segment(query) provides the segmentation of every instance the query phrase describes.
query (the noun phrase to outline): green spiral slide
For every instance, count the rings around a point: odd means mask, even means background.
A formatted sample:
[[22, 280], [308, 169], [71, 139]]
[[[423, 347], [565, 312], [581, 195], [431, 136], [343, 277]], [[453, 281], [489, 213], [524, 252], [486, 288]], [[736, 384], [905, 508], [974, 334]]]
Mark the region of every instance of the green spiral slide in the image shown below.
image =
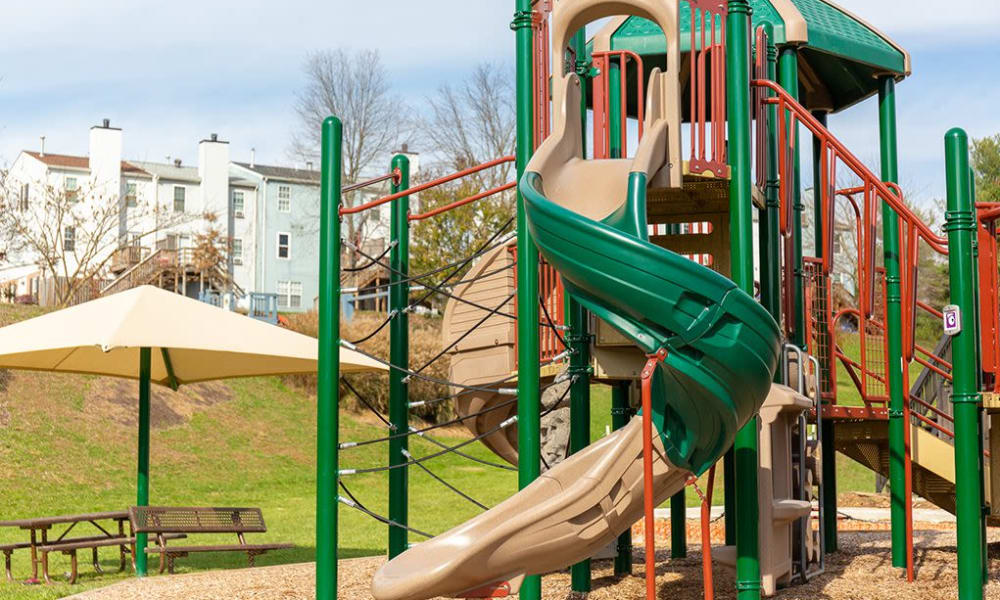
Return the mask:
[[[670, 164], [666, 159], [669, 122], [656, 91], [650, 94], [646, 131], [634, 160], [583, 160], [580, 127], [580, 86], [575, 74], [556, 80], [554, 105], [560, 107], [553, 132], [537, 151], [520, 182], [530, 232], [544, 258], [559, 271], [567, 290], [592, 312], [622, 332], [649, 354], [666, 349], [667, 356], [652, 376], [652, 421], [660, 435], [654, 437], [652, 487], [657, 504], [680, 490], [691, 475], [704, 473], [732, 445], [737, 431], [755, 415], [768, 394], [779, 357], [780, 330], [766, 310], [728, 278], [649, 242], [646, 215], [647, 176]], [[515, 594], [525, 576], [550, 572], [592, 556], [643, 516], [642, 419], [637, 417], [624, 427], [557, 464], [509, 499], [451, 530], [416, 545], [382, 566], [371, 582], [375, 600], [421, 600], [438, 596], [481, 597], [496, 588]], [[649, 90], [662, 90], [659, 71], [653, 70]]]
[[663, 348], [669, 353], [654, 376], [652, 398], [653, 420], [662, 437], [669, 460], [675, 465], [701, 475], [731, 446], [737, 430], [755, 414], [768, 393], [779, 358], [780, 331], [773, 318], [762, 306], [730, 280], [708, 268], [649, 242], [645, 203], [646, 173], [629, 173], [628, 196], [619, 209], [597, 222], [546, 199], [542, 175], [528, 170], [521, 182], [530, 230], [543, 256], [560, 274], [567, 289], [592, 312], [626, 335], [648, 354]]

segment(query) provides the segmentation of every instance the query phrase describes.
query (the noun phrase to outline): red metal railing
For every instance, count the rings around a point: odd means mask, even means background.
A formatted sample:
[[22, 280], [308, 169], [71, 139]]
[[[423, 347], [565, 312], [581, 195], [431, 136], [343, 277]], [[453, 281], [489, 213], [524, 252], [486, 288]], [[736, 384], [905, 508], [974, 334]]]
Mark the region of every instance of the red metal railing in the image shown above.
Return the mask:
[[635, 66], [637, 75], [635, 80], [638, 128], [638, 138], [643, 137], [644, 101], [643, 65], [641, 57], [636, 53], [626, 50], [613, 51], [595, 52], [591, 55], [593, 66], [597, 73], [592, 79], [593, 137], [593, 154], [596, 159], [610, 158], [612, 143], [610, 125], [611, 95], [610, 82], [610, 72], [613, 62], [617, 59], [620, 76], [619, 89], [620, 105], [619, 109], [620, 129], [620, 158], [624, 158], [627, 151], [627, 111], [628, 87], [627, 66], [630, 60]]
[[408, 220], [412, 222], [429, 218], [499, 193], [512, 189], [516, 186], [516, 182], [509, 182], [503, 185], [493, 188], [465, 198], [422, 213], [408, 215]]
[[[396, 193], [392, 194], [352, 207], [340, 207], [339, 214], [346, 215], [359, 213], [382, 205], [397, 199], [424, 191], [440, 185], [502, 164], [515, 161], [515, 157], [511, 155], [492, 160], [424, 183]], [[496, 189], [493, 193], [500, 190]]]
[[728, 171], [726, 152], [726, 49], [725, 26], [728, 4], [715, 0], [689, 0], [690, 12], [690, 74], [689, 89], [690, 95], [691, 151], [688, 170], [692, 173], [712, 172], [717, 176], [724, 176]]
[[[564, 302], [564, 289], [558, 272], [539, 255], [539, 294], [544, 308], [539, 326], [539, 345], [540, 353], [539, 357], [542, 362], [551, 361], [566, 350], [556, 329], [565, 325]], [[508, 247], [514, 267], [514, 279], [516, 287], [518, 265], [516, 244]], [[517, 328], [515, 328], [515, 348], [517, 348]], [[517, 315], [517, 295], [515, 294], [515, 311]], [[515, 364], [517, 364], [517, 355], [515, 351]], [[547, 322], [550, 317], [551, 323]]]

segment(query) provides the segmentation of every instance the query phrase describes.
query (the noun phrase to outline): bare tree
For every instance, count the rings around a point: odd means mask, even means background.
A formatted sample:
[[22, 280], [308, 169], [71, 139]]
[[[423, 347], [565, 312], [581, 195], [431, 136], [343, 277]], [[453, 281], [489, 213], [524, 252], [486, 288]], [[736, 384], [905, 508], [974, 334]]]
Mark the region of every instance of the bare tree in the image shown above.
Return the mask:
[[205, 215], [206, 229], [194, 235], [194, 246], [192, 250], [192, 265], [198, 273], [201, 290], [205, 290], [207, 281], [219, 286], [224, 290], [232, 286], [234, 282], [228, 270], [229, 257], [232, 250], [232, 238], [225, 235], [219, 227], [216, 214]]
[[[513, 154], [516, 140], [516, 113], [513, 74], [510, 68], [498, 63], [485, 62], [476, 66], [468, 78], [456, 87], [449, 84], [442, 85], [434, 96], [427, 98], [432, 113], [422, 124], [423, 133], [431, 150], [441, 156], [452, 170], [461, 170], [500, 157]], [[472, 178], [483, 188], [495, 187], [507, 182], [513, 174], [513, 163], [506, 164], [480, 173]]]
[[126, 231], [133, 233], [132, 241], [138, 243], [163, 229], [179, 225], [196, 216], [172, 213], [164, 206], [155, 206], [138, 198], [128, 204], [123, 197], [102, 195], [100, 185], [69, 190], [42, 182], [32, 182], [29, 187], [35, 191], [29, 198], [22, 190], [23, 182], [13, 182], [4, 174], [0, 174], [0, 242], [11, 261], [15, 256], [36, 263], [44, 276], [54, 280], [55, 303], [60, 306], [68, 305], [81, 294], [96, 291], [108, 276], [110, 263], [123, 243], [119, 233]]
[[[305, 61], [304, 70], [307, 81], [297, 98], [295, 108], [298, 118], [298, 127], [293, 137], [292, 155], [305, 160], [318, 160], [320, 145], [321, 123], [328, 115], [336, 115], [343, 122], [343, 185], [359, 182], [366, 174], [387, 172], [389, 165], [376, 162], [385, 159], [405, 141], [409, 128], [409, 112], [403, 100], [392, 92], [389, 78], [377, 50], [361, 50], [353, 52], [342, 49], [315, 52]], [[362, 213], [345, 220], [345, 236], [359, 246], [363, 245], [368, 214]], [[349, 207], [361, 202], [362, 194], [350, 193], [343, 197], [344, 204]], [[352, 254], [352, 265], [356, 259]]]

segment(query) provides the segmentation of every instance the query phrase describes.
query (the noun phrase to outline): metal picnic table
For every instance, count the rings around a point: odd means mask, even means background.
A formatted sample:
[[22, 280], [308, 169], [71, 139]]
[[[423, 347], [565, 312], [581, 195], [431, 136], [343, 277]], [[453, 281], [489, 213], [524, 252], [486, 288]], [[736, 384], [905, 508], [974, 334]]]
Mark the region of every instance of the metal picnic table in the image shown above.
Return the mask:
[[[0, 521], [0, 527], [10, 527], [30, 531], [29, 542], [0, 545], [0, 550], [5, 554], [5, 569], [8, 580], [14, 581], [11, 569], [11, 555], [14, 549], [30, 548], [32, 573], [28, 583], [40, 583], [38, 576], [38, 566], [42, 563], [44, 580], [49, 581], [47, 558], [48, 551], [57, 551], [72, 552], [73, 571], [70, 582], [76, 581], [76, 549], [91, 549], [93, 566], [98, 573], [103, 573], [98, 561], [98, 547], [119, 545], [120, 571], [126, 568], [126, 554], [133, 539], [125, 534], [125, 523], [128, 519], [128, 511], [114, 511]], [[80, 523], [89, 523], [99, 531], [100, 535], [72, 538], [66, 536]], [[55, 539], [50, 539], [50, 532], [55, 526], [67, 526]], [[117, 525], [106, 529], [99, 521], [114, 521]], [[120, 540], [121, 544], [108, 544], [109, 540]], [[43, 555], [42, 559], [38, 558], [40, 551]]]

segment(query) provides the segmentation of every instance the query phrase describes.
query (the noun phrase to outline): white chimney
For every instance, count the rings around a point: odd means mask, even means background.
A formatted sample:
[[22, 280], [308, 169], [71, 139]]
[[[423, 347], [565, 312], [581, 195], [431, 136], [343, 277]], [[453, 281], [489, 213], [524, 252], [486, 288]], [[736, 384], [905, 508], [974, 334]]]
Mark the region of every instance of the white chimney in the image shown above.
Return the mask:
[[47, 136], [42, 135], [44, 136], [40, 136], [40, 149], [39, 156], [44, 158], [45, 154], [45, 137]]
[[255, 168], [255, 148], [251, 148], [250, 155], [250, 162], [249, 164], [250, 168]]
[[198, 171], [201, 182], [201, 191], [203, 203], [203, 209], [218, 216], [224, 225], [228, 205], [229, 167], [229, 146], [228, 142], [220, 140], [217, 134], [213, 134], [207, 139], [201, 140], [199, 147]]
[[89, 150], [90, 184], [95, 196], [100, 198], [111, 199], [120, 197], [121, 189], [122, 131], [118, 128], [111, 127], [109, 119], [104, 119], [101, 125], [91, 127], [89, 138]]

